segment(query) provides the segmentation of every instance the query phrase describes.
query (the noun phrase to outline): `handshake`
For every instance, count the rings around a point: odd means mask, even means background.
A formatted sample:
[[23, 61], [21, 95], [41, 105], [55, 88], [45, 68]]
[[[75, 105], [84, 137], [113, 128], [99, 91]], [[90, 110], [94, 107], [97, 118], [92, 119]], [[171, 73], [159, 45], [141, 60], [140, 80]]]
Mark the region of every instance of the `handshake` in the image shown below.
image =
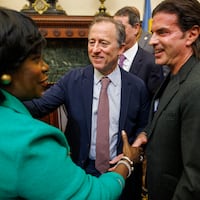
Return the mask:
[[133, 171], [134, 169], [134, 164], [142, 162], [144, 159], [144, 152], [141, 146], [141, 145], [146, 143], [147, 141], [146, 134], [141, 136], [141, 134], [145, 134], [143, 133], [141, 133], [136, 140], [131, 146], [128, 141], [127, 135], [124, 130], [123, 132], [122, 130], [123, 149], [123, 154], [121, 154], [116, 157], [111, 161], [110, 160], [110, 165], [114, 165], [114, 167], [110, 168], [109, 171], [114, 171], [122, 175], [125, 179], [129, 177]]

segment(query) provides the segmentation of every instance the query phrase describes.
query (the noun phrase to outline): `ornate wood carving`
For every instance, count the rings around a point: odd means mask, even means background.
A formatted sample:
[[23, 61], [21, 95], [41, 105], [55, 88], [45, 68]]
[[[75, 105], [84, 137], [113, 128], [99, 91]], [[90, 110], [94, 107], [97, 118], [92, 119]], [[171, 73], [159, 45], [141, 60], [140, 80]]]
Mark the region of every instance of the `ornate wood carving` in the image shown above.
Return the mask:
[[35, 21], [39, 28], [42, 34], [47, 38], [87, 38], [88, 34], [88, 29], [90, 24], [93, 19], [93, 16], [77, 16], [57, 15], [30, 15], [31, 18]]

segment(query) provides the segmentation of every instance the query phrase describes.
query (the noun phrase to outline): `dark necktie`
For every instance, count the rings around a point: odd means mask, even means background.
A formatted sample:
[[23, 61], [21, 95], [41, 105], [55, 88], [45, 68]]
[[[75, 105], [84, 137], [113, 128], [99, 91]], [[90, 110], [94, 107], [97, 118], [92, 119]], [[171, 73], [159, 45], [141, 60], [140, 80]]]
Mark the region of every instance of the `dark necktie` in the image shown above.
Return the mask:
[[124, 60], [127, 58], [123, 55], [125, 54], [121, 54], [119, 57], [119, 65], [122, 69], [123, 67]]
[[110, 80], [108, 77], [104, 77], [101, 81], [101, 89], [100, 93], [98, 109], [97, 118], [97, 124], [96, 143], [96, 157], [95, 166], [98, 171], [102, 173], [106, 172], [109, 168], [110, 153], [109, 150], [109, 104], [107, 92], [107, 88], [110, 82]]

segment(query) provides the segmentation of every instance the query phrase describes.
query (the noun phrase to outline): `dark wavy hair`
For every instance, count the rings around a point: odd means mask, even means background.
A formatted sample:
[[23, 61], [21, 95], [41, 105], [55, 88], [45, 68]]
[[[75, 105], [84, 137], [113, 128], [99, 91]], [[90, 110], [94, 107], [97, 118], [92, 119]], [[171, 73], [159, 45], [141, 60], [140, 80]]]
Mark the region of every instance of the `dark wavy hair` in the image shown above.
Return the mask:
[[1, 7], [0, 8], [0, 77], [6, 73], [12, 73], [20, 67], [22, 62], [31, 54], [41, 53], [42, 49], [46, 42], [44, 38], [39, 31], [37, 26], [33, 20], [29, 17], [17, 11]]
[[[200, 27], [200, 2], [197, 0], [164, 0], [153, 10], [152, 15], [153, 17], [156, 13], [160, 12], [164, 12], [174, 14], [177, 16], [178, 20], [178, 24], [181, 30], [184, 32], [190, 29], [194, 26], [196, 25]], [[192, 45], [193, 51], [195, 56], [199, 59], [200, 59], [200, 34], [198, 38]]]

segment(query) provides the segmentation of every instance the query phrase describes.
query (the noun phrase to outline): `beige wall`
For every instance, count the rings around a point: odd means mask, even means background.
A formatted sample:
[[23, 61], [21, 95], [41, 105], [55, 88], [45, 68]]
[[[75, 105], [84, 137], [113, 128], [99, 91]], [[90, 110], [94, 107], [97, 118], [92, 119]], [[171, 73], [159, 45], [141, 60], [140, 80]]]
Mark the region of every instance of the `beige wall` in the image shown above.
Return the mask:
[[[98, 0], [58, 0], [59, 5], [61, 5], [68, 15], [93, 15], [97, 12], [100, 5], [100, 1]], [[141, 14], [141, 19], [143, 15], [143, 11], [144, 1], [146, 0], [106, 0], [104, 4], [107, 9], [108, 12], [112, 15], [119, 9], [124, 6], [135, 6], [140, 10]], [[24, 0], [0, 0], [0, 6], [11, 8], [16, 10], [20, 10], [26, 4], [28, 4], [28, 1]], [[151, 5], [152, 9], [162, 0], [151, 0]]]

